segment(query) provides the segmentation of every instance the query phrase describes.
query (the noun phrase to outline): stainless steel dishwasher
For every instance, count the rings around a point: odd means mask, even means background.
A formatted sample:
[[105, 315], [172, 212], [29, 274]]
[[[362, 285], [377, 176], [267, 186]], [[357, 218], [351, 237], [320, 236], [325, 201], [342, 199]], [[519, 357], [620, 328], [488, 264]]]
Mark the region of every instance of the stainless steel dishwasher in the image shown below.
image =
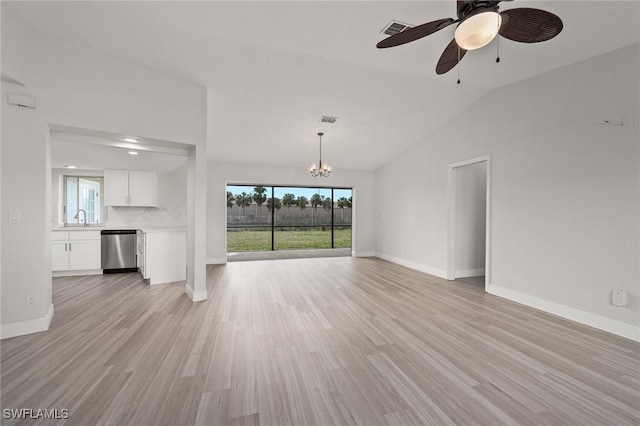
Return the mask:
[[101, 266], [104, 273], [133, 272], [137, 272], [136, 257], [136, 230], [101, 230]]

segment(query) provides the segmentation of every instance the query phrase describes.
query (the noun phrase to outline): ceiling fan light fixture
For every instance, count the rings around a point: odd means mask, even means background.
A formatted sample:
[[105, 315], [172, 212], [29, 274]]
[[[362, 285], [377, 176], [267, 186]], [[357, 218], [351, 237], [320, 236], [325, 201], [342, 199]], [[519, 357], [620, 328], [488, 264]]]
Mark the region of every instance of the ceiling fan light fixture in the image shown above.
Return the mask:
[[502, 22], [502, 17], [497, 11], [485, 11], [471, 16], [459, 23], [455, 31], [455, 40], [459, 47], [466, 50], [474, 50], [482, 47], [490, 43], [497, 35]]

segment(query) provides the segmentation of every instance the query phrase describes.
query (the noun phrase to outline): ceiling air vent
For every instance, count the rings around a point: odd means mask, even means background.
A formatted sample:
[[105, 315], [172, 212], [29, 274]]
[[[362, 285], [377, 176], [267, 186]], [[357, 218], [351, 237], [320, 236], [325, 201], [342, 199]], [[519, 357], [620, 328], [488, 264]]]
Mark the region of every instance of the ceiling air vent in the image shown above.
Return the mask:
[[9, 93], [7, 97], [8, 97], [8, 104], [20, 107], [36, 109], [36, 101], [34, 97], [22, 94], [14, 93]]
[[399, 33], [407, 29], [408, 28], [412, 28], [412, 26], [408, 24], [393, 20], [392, 20], [383, 28], [381, 32], [387, 35], [394, 35]]
[[321, 116], [320, 121], [322, 123], [328, 123], [332, 124], [335, 123], [338, 117], [328, 116]]

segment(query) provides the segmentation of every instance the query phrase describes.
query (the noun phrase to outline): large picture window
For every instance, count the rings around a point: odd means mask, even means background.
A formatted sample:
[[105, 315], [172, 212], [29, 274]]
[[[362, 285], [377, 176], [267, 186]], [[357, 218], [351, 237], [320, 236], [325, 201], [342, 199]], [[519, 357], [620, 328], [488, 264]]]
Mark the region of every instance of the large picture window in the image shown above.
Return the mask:
[[352, 239], [352, 188], [263, 186], [257, 185], [227, 185], [227, 252], [312, 249], [350, 248]]

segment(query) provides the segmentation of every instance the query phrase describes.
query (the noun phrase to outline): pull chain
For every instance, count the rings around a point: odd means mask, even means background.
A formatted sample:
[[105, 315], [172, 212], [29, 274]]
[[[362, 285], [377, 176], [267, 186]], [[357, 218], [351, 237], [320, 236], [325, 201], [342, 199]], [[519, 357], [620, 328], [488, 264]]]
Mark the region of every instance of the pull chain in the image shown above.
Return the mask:
[[461, 82], [460, 77], [460, 48], [458, 45], [457, 54], [457, 76], [458, 74], [457, 82], [458, 86]]
[[500, 44], [499, 39], [500, 41], [500, 37], [499, 34], [496, 38], [497, 44], [497, 54], [496, 63], [498, 63], [500, 62], [500, 58], [499, 51]]

